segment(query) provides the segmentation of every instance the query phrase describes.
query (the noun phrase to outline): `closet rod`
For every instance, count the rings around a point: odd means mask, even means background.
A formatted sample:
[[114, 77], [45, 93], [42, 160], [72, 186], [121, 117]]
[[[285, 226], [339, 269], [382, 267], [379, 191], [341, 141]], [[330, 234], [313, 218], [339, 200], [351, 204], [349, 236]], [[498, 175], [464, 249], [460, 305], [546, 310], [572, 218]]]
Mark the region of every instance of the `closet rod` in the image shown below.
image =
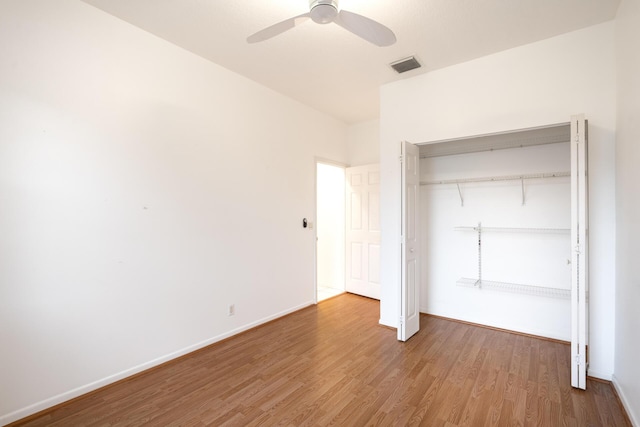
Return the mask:
[[568, 177], [570, 176], [570, 171], [565, 172], [540, 173], [534, 174], [513, 175], [501, 176], [497, 176], [474, 178], [453, 179], [449, 180], [427, 181], [420, 182], [420, 185], [451, 184], [469, 183], [478, 182], [485, 182], [504, 181], [515, 180], [534, 179], [545, 178]]

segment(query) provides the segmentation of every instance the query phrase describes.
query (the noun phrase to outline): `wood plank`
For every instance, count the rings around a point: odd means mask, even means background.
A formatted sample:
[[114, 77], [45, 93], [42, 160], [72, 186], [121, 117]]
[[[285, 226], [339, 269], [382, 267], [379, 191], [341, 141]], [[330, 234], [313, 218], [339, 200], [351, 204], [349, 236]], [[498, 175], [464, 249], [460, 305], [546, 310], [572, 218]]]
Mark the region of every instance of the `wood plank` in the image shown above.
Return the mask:
[[610, 383], [589, 380], [587, 391], [570, 388], [570, 348], [567, 344], [422, 314], [422, 330], [406, 343], [397, 341], [395, 331], [378, 326], [379, 302], [348, 294], [344, 294], [203, 349], [164, 365], [13, 424], [17, 426], [128, 426], [137, 425], [224, 426], [278, 425], [287, 426], [362, 425], [457, 426], [502, 425], [540, 426], [631, 425]]

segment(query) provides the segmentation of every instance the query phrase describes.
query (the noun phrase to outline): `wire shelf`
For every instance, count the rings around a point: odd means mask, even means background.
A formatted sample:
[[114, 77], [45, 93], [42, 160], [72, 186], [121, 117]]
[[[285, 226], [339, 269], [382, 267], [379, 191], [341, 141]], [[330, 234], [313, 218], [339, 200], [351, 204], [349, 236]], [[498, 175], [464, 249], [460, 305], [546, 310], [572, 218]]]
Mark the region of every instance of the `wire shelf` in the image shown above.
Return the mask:
[[520, 181], [522, 200], [522, 204], [524, 207], [526, 201], [525, 198], [525, 190], [524, 181], [531, 179], [556, 178], [561, 177], [571, 177], [571, 172], [553, 172], [549, 173], [542, 173], [518, 175], [496, 176], [477, 178], [469, 178], [448, 180], [432, 181], [421, 181], [420, 186], [442, 184], [456, 184], [460, 198], [461, 206], [464, 206], [464, 200], [460, 184], [469, 183], [507, 181], [516, 180]]
[[[481, 229], [482, 232], [508, 232], [519, 233], [538, 233], [561, 234], [570, 234], [570, 228], [547, 228], [525, 227], [486, 227], [482, 226]], [[460, 231], [479, 231], [479, 226], [456, 226], [453, 230]]]
[[521, 284], [505, 282], [471, 279], [473, 278], [461, 278], [455, 283], [459, 286], [500, 291], [505, 292], [524, 294], [538, 296], [566, 299], [571, 299], [571, 290], [567, 289]]
[[497, 176], [470, 178], [454, 179], [448, 180], [426, 181], [420, 182], [420, 185], [454, 184], [482, 182], [513, 181], [511, 180], [540, 179], [566, 177], [570, 177], [570, 171], [564, 171], [562, 172], [541, 173], [531, 174]]

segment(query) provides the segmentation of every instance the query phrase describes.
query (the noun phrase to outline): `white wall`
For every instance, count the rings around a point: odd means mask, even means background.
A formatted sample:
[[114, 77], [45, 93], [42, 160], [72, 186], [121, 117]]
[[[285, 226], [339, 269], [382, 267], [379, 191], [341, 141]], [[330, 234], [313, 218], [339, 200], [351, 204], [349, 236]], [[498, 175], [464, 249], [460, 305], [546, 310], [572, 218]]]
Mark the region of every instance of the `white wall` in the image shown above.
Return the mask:
[[609, 379], [613, 371], [613, 354], [615, 259], [614, 139], [615, 135], [615, 87], [614, 23], [605, 23], [412, 78], [388, 84], [381, 88], [380, 148], [381, 174], [382, 259], [386, 260], [381, 273], [382, 286], [381, 323], [396, 327], [398, 314], [398, 293], [400, 272], [398, 231], [400, 227], [399, 141], [407, 140], [415, 143], [566, 122], [572, 114], [585, 113], [589, 121], [591, 256], [590, 318], [591, 322], [590, 361], [590, 375]]
[[[566, 232], [511, 232], [486, 230], [482, 232], [482, 280], [567, 290], [571, 290], [571, 267], [566, 261], [571, 258], [570, 232], [570, 178], [532, 179], [524, 182], [525, 205], [522, 205], [522, 184], [519, 180], [460, 184], [463, 205], [455, 184], [421, 185], [421, 298], [420, 311], [481, 324], [569, 341], [571, 337], [571, 299], [492, 290], [490, 286], [479, 287], [461, 287], [456, 282], [461, 278], [478, 279], [478, 234], [474, 231], [459, 231], [456, 227], [472, 227], [481, 222], [483, 227], [566, 229]], [[570, 148], [568, 143], [421, 159], [421, 181], [426, 182], [454, 179], [570, 171]]]
[[[346, 162], [346, 125], [174, 46], [77, 0], [4, 0], [0, 4], [0, 285], [0, 424], [9, 422], [272, 318], [314, 303], [314, 231], [301, 228], [302, 217], [314, 217], [315, 156]], [[227, 317], [227, 305], [235, 304], [236, 316]]]
[[348, 160], [350, 166], [358, 166], [379, 163], [380, 139], [379, 133], [380, 129], [378, 119], [350, 125], [347, 130], [347, 140]]
[[317, 169], [317, 215], [316, 219], [317, 251], [317, 285], [341, 290], [345, 290], [345, 168], [333, 165], [318, 162]]
[[640, 426], [640, 366], [637, 361], [640, 350], [640, 317], [637, 310], [640, 305], [640, 265], [638, 258], [640, 249], [640, 159], [640, 2], [633, 0], [623, 0], [618, 11], [616, 22], [617, 35], [618, 104], [616, 154], [616, 244], [616, 322], [614, 382], [631, 418], [636, 426]]

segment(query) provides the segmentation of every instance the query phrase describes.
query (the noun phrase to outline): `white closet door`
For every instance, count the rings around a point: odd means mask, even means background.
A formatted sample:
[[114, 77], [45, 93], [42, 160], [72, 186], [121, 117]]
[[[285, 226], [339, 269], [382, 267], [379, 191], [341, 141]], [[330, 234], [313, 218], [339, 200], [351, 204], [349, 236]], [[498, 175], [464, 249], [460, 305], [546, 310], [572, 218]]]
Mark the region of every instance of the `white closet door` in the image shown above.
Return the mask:
[[586, 389], [586, 381], [588, 365], [588, 356], [587, 352], [588, 340], [588, 306], [587, 302], [588, 282], [588, 161], [587, 138], [587, 123], [583, 114], [571, 117], [571, 219], [572, 271], [571, 310], [572, 316], [571, 327], [572, 331], [571, 348], [571, 383], [573, 387]]
[[402, 166], [402, 224], [401, 247], [401, 276], [400, 315], [398, 331], [398, 340], [405, 341], [418, 332], [420, 316], [419, 307], [419, 261], [420, 257], [419, 234], [419, 205], [418, 201], [420, 180], [419, 173], [419, 147], [403, 141], [401, 158]]
[[349, 168], [346, 169], [346, 291], [352, 293], [380, 300], [380, 285], [379, 281], [380, 269], [380, 229], [379, 164], [374, 164]]

